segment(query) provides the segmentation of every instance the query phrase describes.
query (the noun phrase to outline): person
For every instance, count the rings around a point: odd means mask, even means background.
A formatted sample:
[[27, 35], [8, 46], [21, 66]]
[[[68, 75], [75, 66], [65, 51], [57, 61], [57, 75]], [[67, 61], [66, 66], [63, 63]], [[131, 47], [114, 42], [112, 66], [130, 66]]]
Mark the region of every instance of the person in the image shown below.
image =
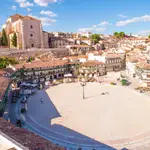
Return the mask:
[[41, 98], [41, 103], [43, 103], [43, 98]]

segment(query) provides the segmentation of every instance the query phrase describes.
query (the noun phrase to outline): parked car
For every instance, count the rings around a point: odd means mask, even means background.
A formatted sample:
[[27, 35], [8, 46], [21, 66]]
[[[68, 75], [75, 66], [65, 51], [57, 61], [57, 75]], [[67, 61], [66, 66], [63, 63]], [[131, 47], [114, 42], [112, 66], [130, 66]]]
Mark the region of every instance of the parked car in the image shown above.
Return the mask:
[[21, 103], [26, 103], [27, 101], [27, 99], [25, 95], [21, 101]]
[[27, 104], [25, 103], [23, 104], [22, 104], [21, 108], [20, 112], [21, 110], [21, 113], [25, 113], [27, 110]]
[[13, 92], [12, 96], [15, 97], [17, 97], [17, 91], [13, 91]]
[[17, 101], [17, 97], [12, 97], [12, 103], [16, 103]]
[[17, 99], [17, 92], [15, 91], [13, 91], [12, 96], [12, 103], [16, 103]]

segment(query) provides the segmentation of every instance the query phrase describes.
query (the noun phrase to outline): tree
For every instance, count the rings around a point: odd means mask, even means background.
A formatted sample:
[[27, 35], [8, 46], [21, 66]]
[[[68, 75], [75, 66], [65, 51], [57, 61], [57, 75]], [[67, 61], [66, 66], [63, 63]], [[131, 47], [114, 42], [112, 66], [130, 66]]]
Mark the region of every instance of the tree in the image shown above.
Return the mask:
[[119, 38], [124, 38], [125, 37], [125, 33], [123, 32], [118, 33], [120, 32], [114, 32], [113, 36], [114, 34], [114, 37]]
[[88, 38], [86, 36], [82, 36], [82, 38]]
[[119, 35], [119, 33], [118, 32], [114, 32], [113, 36], [114, 35], [117, 39]]
[[99, 39], [101, 39], [99, 34], [93, 34], [92, 33], [91, 38], [95, 45], [96, 44], [101, 40]]
[[125, 37], [125, 33], [124, 32], [120, 32], [119, 34], [119, 38], [124, 38]]
[[6, 57], [2, 56], [1, 58], [0, 56], [0, 69], [6, 68], [9, 64], [13, 65], [18, 63], [18, 61], [14, 58]]
[[15, 47], [17, 47], [17, 37], [16, 33], [14, 33], [11, 41], [12, 41], [12, 45]]
[[8, 46], [8, 41], [5, 30], [3, 28], [2, 33], [1, 42], [2, 46]]
[[150, 35], [147, 37], [150, 38]]

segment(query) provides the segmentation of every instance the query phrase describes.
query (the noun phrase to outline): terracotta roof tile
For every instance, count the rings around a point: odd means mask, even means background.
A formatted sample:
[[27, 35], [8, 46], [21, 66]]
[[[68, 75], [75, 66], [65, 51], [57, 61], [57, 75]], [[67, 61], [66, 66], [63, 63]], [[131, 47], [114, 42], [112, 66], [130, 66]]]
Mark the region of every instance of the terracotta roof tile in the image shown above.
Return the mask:
[[35, 133], [30, 132], [25, 129], [16, 127], [3, 119], [4, 118], [0, 118], [0, 131], [17, 142], [30, 150], [65, 150], [65, 148], [60, 147], [53, 144], [49, 141], [40, 137], [40, 136], [33, 134]]
[[136, 66], [142, 69], [149, 70], [150, 70], [150, 64], [149, 64], [145, 62], [140, 62], [142, 63], [138, 63]]
[[4, 77], [0, 77], [0, 102], [2, 100], [5, 93], [6, 88], [8, 87], [10, 80], [9, 78]]
[[103, 62], [95, 61], [88, 61], [86, 62], [81, 64], [81, 66], [85, 67], [92, 66], [100, 65], [105, 64]]
[[32, 68], [36, 68], [51, 67], [61, 66], [65, 65], [70, 64], [70, 62], [63, 60], [54, 60], [52, 61], [34, 61], [30, 63], [16, 65], [15, 68], [17, 69], [26, 68], [30, 68], [28, 69]]

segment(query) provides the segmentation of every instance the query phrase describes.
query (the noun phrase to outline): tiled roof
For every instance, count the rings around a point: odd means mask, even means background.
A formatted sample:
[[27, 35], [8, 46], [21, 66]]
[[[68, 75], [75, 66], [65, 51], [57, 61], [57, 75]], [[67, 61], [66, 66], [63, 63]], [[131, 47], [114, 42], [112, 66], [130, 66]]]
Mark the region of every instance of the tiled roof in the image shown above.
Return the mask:
[[138, 61], [139, 60], [135, 57], [131, 57], [127, 59], [127, 61], [133, 63], [137, 63]]
[[100, 65], [105, 64], [103, 62], [95, 61], [88, 61], [86, 62], [81, 64], [81, 66], [85, 67], [92, 66]]
[[5, 70], [1, 69], [0, 70], [0, 76], [5, 75], [7, 72]]
[[89, 57], [86, 55], [81, 55], [77, 56], [73, 56], [63, 57], [66, 58], [70, 59], [75, 60], [83, 58], [87, 59]]
[[16, 14], [9, 17], [14, 18], [18, 19], [16, 20], [21, 19], [28, 19], [40, 21], [40, 20], [37, 19], [30, 16], [23, 16], [19, 14]]
[[34, 61], [30, 63], [22, 64], [23, 65], [20, 64], [15, 66], [16, 69], [25, 68], [23, 67], [30, 69], [31, 68], [35, 68], [50, 67], [63, 66], [63, 65], [70, 64], [70, 62], [62, 60], [55, 60], [51, 61], [44, 61], [46, 62], [40, 61]]
[[5, 93], [5, 91], [9, 84], [10, 80], [10, 79], [4, 77], [0, 77], [0, 102], [2, 100]]
[[71, 47], [75, 47], [80, 48], [91, 47], [88, 45], [70, 45]]
[[90, 51], [86, 53], [88, 54], [93, 53], [95, 55], [101, 55], [105, 52], [102, 50], [93, 50], [95, 51]]
[[120, 58], [120, 56], [116, 54], [106, 54], [106, 56], [105, 54], [106, 58]]
[[65, 149], [60, 147], [53, 144], [49, 141], [40, 137], [40, 136], [33, 134], [35, 133], [30, 132], [25, 129], [16, 127], [3, 119], [4, 118], [0, 118], [0, 131], [5, 134], [9, 137], [16, 141], [18, 143], [22, 145], [30, 150], [65, 150]]
[[140, 62], [142, 63], [138, 63], [136, 66], [142, 69], [149, 70], [150, 70], [150, 64], [149, 64], [145, 62]]

